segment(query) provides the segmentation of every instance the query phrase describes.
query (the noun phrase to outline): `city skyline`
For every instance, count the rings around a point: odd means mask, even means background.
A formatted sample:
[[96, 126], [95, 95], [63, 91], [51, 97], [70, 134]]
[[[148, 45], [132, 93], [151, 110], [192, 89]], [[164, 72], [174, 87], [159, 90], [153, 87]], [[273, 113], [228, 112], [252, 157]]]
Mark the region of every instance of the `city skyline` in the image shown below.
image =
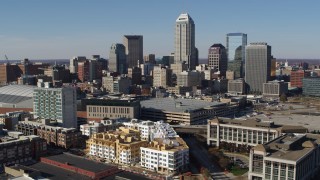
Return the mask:
[[[176, 17], [183, 12], [190, 14], [196, 25], [195, 44], [199, 51], [199, 58], [206, 58], [208, 48], [215, 43], [220, 43], [226, 46], [225, 37], [227, 33], [241, 32], [248, 34], [248, 42], [266, 42], [273, 46], [273, 54], [275, 58], [303, 58], [312, 59], [320, 57], [317, 44], [320, 40], [320, 36], [313, 36], [320, 30], [320, 26], [313, 21], [319, 16], [319, 2], [314, 2], [310, 4], [299, 1], [284, 1], [252, 2], [248, 1], [236, 2], [231, 1], [223, 2], [202, 1], [204, 2], [168, 1], [155, 2], [141, 1], [137, 2], [125, 1], [121, 2], [83, 1], [69, 1], [41, 2], [33, 0], [26, 2], [4, 1], [0, 3], [3, 9], [0, 13], [0, 18], [3, 24], [0, 34], [0, 59], [4, 59], [5, 54], [12, 60], [27, 58], [34, 59], [68, 59], [74, 56], [89, 56], [93, 54], [99, 54], [103, 57], [109, 57], [109, 48], [114, 43], [121, 43], [123, 35], [134, 35], [138, 34], [144, 36], [144, 54], [156, 54], [157, 58], [174, 52], [174, 28]], [[306, 47], [302, 52], [301, 47]]]

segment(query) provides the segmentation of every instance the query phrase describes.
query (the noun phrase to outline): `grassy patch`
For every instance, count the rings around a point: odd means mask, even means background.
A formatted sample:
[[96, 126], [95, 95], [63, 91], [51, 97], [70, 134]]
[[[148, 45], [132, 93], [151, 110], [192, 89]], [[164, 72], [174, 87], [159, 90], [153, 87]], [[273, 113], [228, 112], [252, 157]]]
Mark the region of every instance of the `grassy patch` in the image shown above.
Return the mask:
[[232, 167], [231, 167], [230, 171], [232, 174], [236, 176], [240, 176], [244, 174], [248, 171], [248, 168], [242, 168], [238, 166], [234, 166]]

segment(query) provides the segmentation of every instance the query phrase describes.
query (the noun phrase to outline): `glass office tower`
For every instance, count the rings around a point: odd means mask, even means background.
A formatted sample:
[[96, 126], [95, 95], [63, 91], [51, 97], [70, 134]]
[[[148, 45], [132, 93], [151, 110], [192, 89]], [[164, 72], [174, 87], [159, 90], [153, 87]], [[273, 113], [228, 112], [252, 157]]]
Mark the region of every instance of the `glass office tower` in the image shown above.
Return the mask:
[[234, 75], [236, 79], [238, 78], [242, 78], [244, 75], [245, 54], [245, 48], [247, 44], [247, 34], [241, 33], [229, 33], [226, 35], [226, 39], [228, 62], [228, 70], [230, 70], [234, 72]]
[[[229, 61], [239, 60], [241, 57], [241, 59], [245, 64], [245, 47], [247, 44], [247, 34], [241, 33], [228, 33], [226, 39], [227, 50], [228, 60]], [[239, 50], [241, 54], [241, 56], [239, 56], [239, 55]]]

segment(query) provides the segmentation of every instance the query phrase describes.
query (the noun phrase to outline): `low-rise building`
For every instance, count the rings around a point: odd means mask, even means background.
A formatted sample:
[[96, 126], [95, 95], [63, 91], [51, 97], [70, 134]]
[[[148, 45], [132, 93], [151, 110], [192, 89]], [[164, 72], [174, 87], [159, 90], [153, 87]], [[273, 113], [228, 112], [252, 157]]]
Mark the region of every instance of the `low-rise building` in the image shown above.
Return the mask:
[[77, 147], [78, 145], [78, 139], [81, 133], [74, 128], [64, 128], [55, 126], [47, 125], [45, 125], [50, 123], [45, 123], [34, 121], [20, 121], [16, 126], [16, 131], [21, 132], [25, 135], [36, 135], [45, 140], [46, 140], [47, 144], [65, 148], [67, 149], [73, 147]]
[[173, 87], [167, 87], [167, 91], [170, 93], [172, 93], [178, 95], [183, 95], [185, 96], [187, 92], [192, 92], [194, 88], [193, 87], [179, 86], [175, 86]]
[[125, 118], [139, 118], [140, 114], [140, 103], [138, 100], [122, 99], [118, 99], [98, 98], [95, 98], [91, 99], [81, 99], [82, 107], [85, 111], [86, 109], [87, 114], [87, 118], [91, 120], [98, 120], [106, 118], [112, 119]]
[[233, 143], [237, 145], [241, 145], [254, 146], [260, 144], [266, 143], [282, 135], [282, 133], [305, 133], [308, 131], [306, 128], [299, 126], [282, 125], [278, 125], [271, 121], [258, 121], [254, 119], [246, 120], [241, 120], [222, 118], [217, 118], [208, 121], [207, 130], [207, 144], [219, 147], [222, 142]]
[[228, 93], [235, 94], [245, 94], [245, 84], [244, 79], [238, 79], [234, 80], [229, 80], [228, 83]]
[[119, 76], [115, 77], [111, 76], [104, 76], [106, 77], [102, 77], [102, 81], [103, 85], [104, 88], [111, 93], [120, 93], [129, 94], [130, 90], [130, 87], [132, 82], [130, 78], [123, 76]]
[[83, 136], [84, 135], [89, 136], [89, 137], [93, 134], [107, 131], [111, 130], [115, 130], [117, 128], [122, 124], [120, 123], [119, 123], [114, 119], [110, 120], [101, 120], [100, 123], [95, 121], [89, 121], [89, 123], [87, 124], [80, 125], [80, 130]]
[[320, 77], [311, 77], [309, 78], [303, 78], [302, 83], [303, 81], [303, 85], [302, 90], [303, 90], [303, 94], [307, 96], [318, 96], [319, 98], [320, 94]]
[[273, 140], [269, 142], [264, 144], [260, 144], [251, 149], [250, 156], [248, 178], [252, 180], [283, 179], [289, 180], [312, 179], [316, 174], [319, 170], [320, 166], [320, 156], [319, 158], [320, 148], [319, 144], [320, 142], [320, 136], [313, 134], [296, 134], [288, 133]]
[[154, 121], [139, 121], [136, 119], [132, 119], [131, 122], [124, 122], [123, 124], [125, 127], [134, 129], [139, 130], [141, 139], [144, 140], [151, 141], [156, 138], [170, 138], [179, 137], [172, 127], [167, 123], [165, 123], [162, 121], [152, 122]]
[[26, 162], [34, 159], [35, 160], [39, 160], [40, 156], [44, 155], [46, 153], [47, 149], [46, 142], [38, 137], [38, 136], [33, 135], [27, 136], [21, 136], [19, 133], [18, 137], [11, 137], [7, 136], [0, 138], [0, 165], [13, 165], [11, 164]]
[[177, 85], [180, 86], [184, 86], [189, 87], [201, 85], [201, 82], [204, 78], [204, 74], [198, 71], [184, 71], [178, 74], [177, 75]]
[[140, 134], [138, 130], [128, 128], [120, 127], [118, 130], [105, 132], [101, 133], [93, 134], [90, 138], [86, 143], [87, 150], [89, 155], [96, 156], [105, 159], [106, 161], [110, 161], [115, 163], [131, 165], [130, 164], [138, 163], [140, 160], [140, 147], [147, 147], [147, 141], [140, 140]]
[[263, 96], [268, 97], [278, 97], [282, 95], [282, 94], [286, 94], [288, 91], [288, 83], [287, 83], [283, 81], [270, 81], [267, 83], [263, 83]]
[[173, 173], [180, 172], [186, 169], [189, 164], [189, 148], [185, 142], [179, 137], [175, 137], [177, 138], [173, 138], [167, 139], [157, 138], [150, 142], [147, 147], [140, 147], [141, 153], [141, 160], [140, 165], [144, 168], [155, 171], [163, 173]]
[[175, 122], [183, 124], [191, 125], [196, 124], [206, 124], [208, 119], [215, 117], [226, 117], [231, 116], [233, 117], [238, 110], [238, 104], [232, 104], [217, 102], [207, 102], [202, 100], [190, 99], [185, 99], [163, 98], [154, 98], [150, 99], [141, 101], [141, 119], [157, 121], [171, 122]]

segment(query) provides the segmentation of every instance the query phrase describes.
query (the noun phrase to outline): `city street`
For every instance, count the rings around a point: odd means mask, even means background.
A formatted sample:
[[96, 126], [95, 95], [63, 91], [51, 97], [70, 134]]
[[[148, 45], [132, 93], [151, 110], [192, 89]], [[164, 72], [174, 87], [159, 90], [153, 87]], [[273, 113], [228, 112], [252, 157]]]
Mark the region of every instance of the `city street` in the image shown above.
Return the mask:
[[183, 137], [183, 138], [189, 147], [190, 154], [197, 158], [197, 159], [203, 167], [207, 168], [212, 176], [213, 179], [225, 180], [229, 179], [233, 179], [234, 176], [230, 173], [226, 175], [223, 171], [221, 171], [219, 167], [213, 163], [209, 157], [207, 150], [200, 145], [198, 143], [194, 136], [193, 138], [192, 136], [190, 137]]

